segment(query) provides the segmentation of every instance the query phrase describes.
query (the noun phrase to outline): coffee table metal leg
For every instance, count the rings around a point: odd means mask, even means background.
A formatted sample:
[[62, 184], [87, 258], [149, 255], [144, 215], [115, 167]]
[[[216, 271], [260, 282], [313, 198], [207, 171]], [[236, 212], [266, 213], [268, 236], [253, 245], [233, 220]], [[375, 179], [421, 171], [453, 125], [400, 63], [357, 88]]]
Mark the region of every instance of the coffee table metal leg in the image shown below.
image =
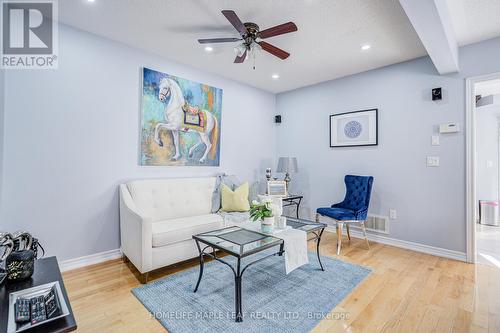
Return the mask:
[[203, 254], [204, 254], [199, 245], [198, 241], [196, 241], [196, 244], [200, 253], [199, 258], [200, 264], [200, 268], [199, 277], [195, 288], [194, 291], [196, 293], [200, 284], [203, 275], [204, 261]]
[[242, 279], [241, 272], [241, 259], [237, 258], [237, 268], [235, 276], [235, 302], [236, 322], [241, 322], [243, 321], [242, 312], [242, 306], [241, 277]]
[[324, 271], [324, 270], [320, 257], [320, 243], [322, 235], [324, 231], [324, 229], [321, 229], [320, 235], [319, 233], [316, 243], [317, 253], [317, 255], [318, 261], [320, 265], [322, 271]]

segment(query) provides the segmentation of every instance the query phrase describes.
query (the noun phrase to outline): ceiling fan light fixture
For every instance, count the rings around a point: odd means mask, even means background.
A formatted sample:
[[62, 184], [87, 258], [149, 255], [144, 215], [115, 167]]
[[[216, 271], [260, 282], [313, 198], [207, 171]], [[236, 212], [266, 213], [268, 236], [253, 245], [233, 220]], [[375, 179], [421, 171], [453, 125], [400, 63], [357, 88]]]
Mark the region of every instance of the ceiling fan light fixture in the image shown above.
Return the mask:
[[255, 42], [251, 44], [250, 48], [252, 52], [259, 52], [263, 49], [262, 48], [258, 43]]
[[246, 47], [244, 43], [238, 45], [234, 48], [234, 52], [238, 55], [237, 56], [241, 57], [245, 52], [246, 51]]
[[[252, 22], [247, 22], [243, 23], [238, 16], [233, 10], [222, 10], [221, 12], [229, 22], [236, 30], [239, 34], [239, 38], [233, 37], [210, 38], [198, 39], [198, 43], [203, 44], [238, 42], [244, 41], [233, 49], [236, 55], [234, 63], [242, 64], [246, 59], [253, 58], [253, 67], [255, 70], [255, 65], [256, 59], [262, 49], [263, 50], [282, 60], [287, 59], [291, 54], [273, 45], [262, 40], [268, 38], [293, 32], [298, 30], [297, 26], [292, 21], [261, 30], [257, 24]], [[206, 47], [205, 51], [210, 52]]]

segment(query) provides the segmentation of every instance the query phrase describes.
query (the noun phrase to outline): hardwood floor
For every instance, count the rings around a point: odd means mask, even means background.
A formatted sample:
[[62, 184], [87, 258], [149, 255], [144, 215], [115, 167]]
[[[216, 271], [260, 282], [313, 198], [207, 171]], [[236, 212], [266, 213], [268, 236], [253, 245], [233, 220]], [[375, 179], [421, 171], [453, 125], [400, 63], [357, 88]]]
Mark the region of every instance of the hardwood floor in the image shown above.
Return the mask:
[[[344, 319], [323, 319], [312, 332], [500, 332], [500, 268], [483, 265], [473, 265], [375, 243], [371, 243], [371, 250], [367, 251], [364, 239], [343, 240], [342, 254], [339, 259], [371, 267], [374, 272], [331, 312], [345, 314]], [[80, 332], [164, 332], [163, 328], [129, 291], [139, 285], [138, 272], [120, 259], [104, 263], [64, 273], [64, 278]], [[149, 275], [151, 281], [190, 267], [196, 266], [198, 261], [194, 260], [156, 271]], [[332, 233], [325, 233], [321, 246], [322, 255], [336, 257], [336, 236]]]

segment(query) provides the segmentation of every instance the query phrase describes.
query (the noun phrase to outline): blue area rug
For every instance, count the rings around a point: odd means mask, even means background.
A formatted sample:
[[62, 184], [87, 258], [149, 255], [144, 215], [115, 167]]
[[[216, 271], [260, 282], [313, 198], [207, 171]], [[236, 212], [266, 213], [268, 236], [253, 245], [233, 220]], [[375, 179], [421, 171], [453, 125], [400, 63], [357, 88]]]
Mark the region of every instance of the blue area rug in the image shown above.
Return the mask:
[[[234, 320], [234, 275], [226, 265], [218, 262], [205, 263], [203, 278], [197, 293], [192, 293], [200, 271], [197, 267], [180, 272], [146, 285], [133, 289], [133, 293], [143, 304], [162, 324], [170, 333], [192, 332], [308, 332], [323, 319], [328, 317], [331, 310], [345, 298], [372, 270], [365, 267], [322, 256], [322, 261], [325, 271], [321, 271], [315, 253], [309, 253], [310, 264], [300, 267], [286, 276], [284, 266], [284, 258], [276, 256], [264, 260], [247, 269], [242, 277], [243, 322], [237, 324]], [[245, 258], [248, 263], [258, 258], [262, 253]], [[222, 259], [234, 264], [234, 257], [227, 256]]]

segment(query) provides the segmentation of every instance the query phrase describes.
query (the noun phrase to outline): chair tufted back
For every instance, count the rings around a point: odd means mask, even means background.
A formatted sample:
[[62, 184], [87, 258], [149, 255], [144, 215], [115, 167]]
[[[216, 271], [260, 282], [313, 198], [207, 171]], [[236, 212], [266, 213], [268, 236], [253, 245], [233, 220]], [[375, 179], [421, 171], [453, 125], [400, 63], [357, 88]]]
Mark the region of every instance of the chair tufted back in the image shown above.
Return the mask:
[[349, 209], [354, 211], [367, 210], [369, 206], [370, 199], [373, 181], [373, 177], [369, 176], [364, 176], [346, 175], [344, 180], [346, 187], [346, 194], [344, 199], [341, 203], [334, 205], [335, 207]]
[[207, 177], [205, 178], [181, 178], [140, 180], [129, 182], [127, 187], [135, 204], [142, 214], [151, 218], [155, 221], [201, 215], [210, 214], [212, 206], [212, 196], [215, 186], [215, 177]]

